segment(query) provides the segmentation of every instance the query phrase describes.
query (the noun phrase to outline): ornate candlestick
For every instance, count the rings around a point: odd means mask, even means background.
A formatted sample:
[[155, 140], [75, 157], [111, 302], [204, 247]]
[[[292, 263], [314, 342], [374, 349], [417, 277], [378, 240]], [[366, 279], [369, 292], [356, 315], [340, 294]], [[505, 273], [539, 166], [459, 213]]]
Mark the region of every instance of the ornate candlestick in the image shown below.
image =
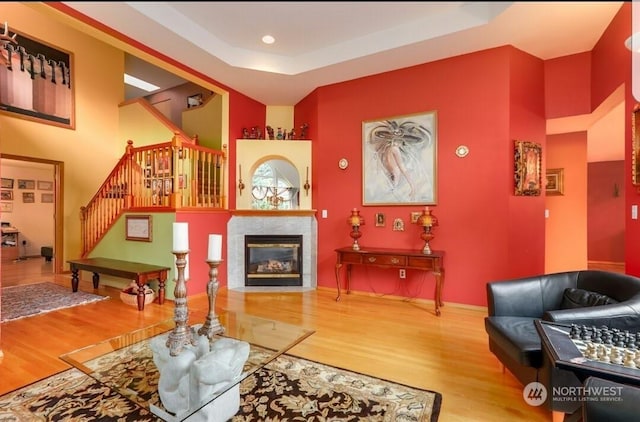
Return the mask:
[[209, 275], [210, 279], [207, 285], [207, 292], [209, 304], [209, 311], [204, 324], [198, 331], [198, 334], [207, 336], [211, 341], [215, 334], [221, 334], [224, 332], [224, 328], [221, 324], [215, 312], [215, 305], [216, 297], [219, 285], [217, 278], [218, 268], [221, 262], [220, 260], [213, 261], [211, 260], [207, 260], [208, 265], [210, 266]]
[[190, 344], [195, 345], [196, 341], [193, 330], [188, 325], [187, 289], [184, 275], [184, 271], [186, 264], [186, 256], [189, 251], [173, 251], [172, 253], [176, 256], [177, 278], [176, 285], [174, 291], [175, 300], [174, 319], [176, 325], [173, 330], [169, 333], [166, 344], [170, 351], [170, 356], [177, 356], [182, 351], [183, 347]]

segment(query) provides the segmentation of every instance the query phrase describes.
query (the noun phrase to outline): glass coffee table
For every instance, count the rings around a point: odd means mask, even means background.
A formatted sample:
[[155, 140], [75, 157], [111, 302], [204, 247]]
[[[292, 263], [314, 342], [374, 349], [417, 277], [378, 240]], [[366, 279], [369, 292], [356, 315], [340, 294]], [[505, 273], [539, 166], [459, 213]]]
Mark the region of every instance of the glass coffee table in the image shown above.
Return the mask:
[[[314, 331], [303, 327], [241, 313], [226, 311], [218, 315], [219, 321], [226, 331], [221, 335], [216, 335], [212, 342], [225, 337], [249, 343], [250, 349], [249, 356], [240, 375], [223, 388], [201, 402], [191, 406], [188, 410], [177, 415], [170, 412], [164, 408], [158, 394], [158, 383], [160, 374], [153, 359], [153, 354], [149, 342], [153, 337], [165, 335], [175, 328], [175, 323], [172, 319], [141, 329], [137, 330], [61, 355], [62, 360], [80, 370], [108, 388], [144, 409], [150, 410], [157, 417], [170, 422], [187, 420], [200, 412], [203, 408], [217, 405], [216, 401], [225, 402], [224, 395], [237, 394], [239, 384], [252, 374], [311, 335]], [[192, 326], [197, 329], [200, 324]]]

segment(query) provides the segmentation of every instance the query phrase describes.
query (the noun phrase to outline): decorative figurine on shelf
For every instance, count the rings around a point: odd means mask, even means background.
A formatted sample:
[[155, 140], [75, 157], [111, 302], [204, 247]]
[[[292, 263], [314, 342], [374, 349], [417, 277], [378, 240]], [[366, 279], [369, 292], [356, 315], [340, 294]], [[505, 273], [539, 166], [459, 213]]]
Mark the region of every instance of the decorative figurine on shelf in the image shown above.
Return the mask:
[[305, 123], [301, 125], [300, 130], [300, 139], [307, 139], [307, 132], [309, 125], [308, 123]]
[[432, 233], [432, 228], [438, 225], [438, 221], [436, 217], [432, 214], [432, 210], [427, 206], [423, 210], [421, 215], [418, 218], [416, 224], [424, 229], [420, 236], [425, 243], [423, 250], [422, 249], [423, 254], [431, 254], [432, 252], [429, 243], [434, 237]]
[[271, 140], [275, 140], [274, 131], [273, 127], [269, 126], [266, 127], [266, 128], [268, 135], [268, 139]]
[[352, 227], [352, 231], [350, 233], [350, 237], [352, 237], [354, 241], [353, 246], [352, 245], [353, 250], [360, 250], [360, 247], [358, 243], [358, 239], [362, 236], [362, 232], [359, 231], [359, 227], [365, 223], [364, 218], [360, 216], [359, 212], [355, 207], [351, 213], [350, 217], [347, 219], [347, 223]]
[[257, 139], [257, 133], [256, 128], [255, 126], [251, 128], [250, 137], [250, 139]]
[[290, 129], [292, 130], [288, 133], [287, 138], [287, 139], [292, 140], [296, 139], [295, 136], [295, 129]]
[[281, 127], [278, 127], [276, 137], [276, 139], [281, 140], [283, 140], [284, 136], [283, 132]]
[[250, 139], [250, 137], [249, 130], [246, 128], [242, 128], [242, 138], [245, 139]]
[[255, 126], [253, 129], [255, 130], [256, 138], [254, 139], [263, 139], [263, 135], [262, 128], [258, 126]]

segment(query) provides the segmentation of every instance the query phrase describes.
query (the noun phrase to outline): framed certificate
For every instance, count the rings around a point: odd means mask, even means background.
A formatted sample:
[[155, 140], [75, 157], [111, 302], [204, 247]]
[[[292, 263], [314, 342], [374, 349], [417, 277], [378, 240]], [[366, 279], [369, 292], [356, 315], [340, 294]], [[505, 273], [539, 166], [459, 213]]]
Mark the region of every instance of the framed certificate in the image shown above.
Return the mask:
[[125, 220], [126, 240], [143, 241], [152, 242], [152, 216], [148, 215], [126, 215]]

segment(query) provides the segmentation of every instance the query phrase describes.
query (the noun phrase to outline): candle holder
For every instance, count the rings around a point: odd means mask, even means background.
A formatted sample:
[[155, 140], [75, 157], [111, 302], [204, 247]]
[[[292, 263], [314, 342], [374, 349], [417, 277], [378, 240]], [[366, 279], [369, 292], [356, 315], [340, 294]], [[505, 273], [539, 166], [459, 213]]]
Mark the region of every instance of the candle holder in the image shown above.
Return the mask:
[[184, 346], [191, 345], [196, 345], [196, 337], [193, 329], [188, 326], [187, 288], [184, 273], [188, 251], [174, 251], [172, 252], [176, 257], [177, 279], [174, 291], [175, 303], [174, 314], [175, 328], [169, 333], [166, 344], [170, 351], [170, 356], [176, 356], [180, 354]]
[[209, 311], [204, 324], [198, 329], [198, 334], [206, 336], [212, 341], [214, 335], [224, 333], [224, 328], [221, 324], [215, 312], [215, 305], [216, 297], [219, 285], [217, 278], [218, 271], [218, 267], [222, 261], [218, 261], [206, 260], [210, 268], [209, 273], [209, 281], [207, 284], [207, 292], [209, 304]]

